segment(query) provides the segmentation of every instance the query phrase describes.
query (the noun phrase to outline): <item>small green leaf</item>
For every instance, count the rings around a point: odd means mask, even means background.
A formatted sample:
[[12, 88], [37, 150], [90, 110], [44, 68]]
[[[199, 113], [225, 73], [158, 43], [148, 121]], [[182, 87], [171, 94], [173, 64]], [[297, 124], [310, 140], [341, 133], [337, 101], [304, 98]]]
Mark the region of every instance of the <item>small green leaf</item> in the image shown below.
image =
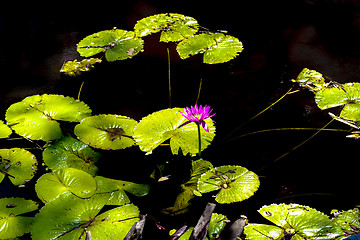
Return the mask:
[[325, 89], [329, 84], [324, 82], [326, 81], [325, 80], [321, 73], [317, 72], [318, 71], [307, 69], [309, 68], [304, 68], [297, 77], [296, 80], [292, 80], [293, 82], [297, 82], [301, 87], [309, 88], [308, 89], [314, 92], [317, 92]]
[[221, 233], [225, 227], [227, 218], [226, 216], [221, 214], [213, 213], [211, 216], [211, 218], [208, 229], [208, 235], [210, 240], [214, 240], [219, 238]]
[[236, 38], [232, 36], [221, 33], [213, 33], [210, 32], [192, 36], [184, 40], [177, 45], [177, 50], [181, 58], [185, 59], [189, 57], [200, 53], [204, 53], [204, 57], [203, 62], [208, 64], [212, 64], [223, 63], [229, 61], [233, 59], [243, 50], [243, 46], [241, 42]]
[[98, 169], [94, 164], [100, 159], [100, 154], [94, 151], [87, 145], [82, 142], [75, 139], [71, 137], [64, 137], [54, 143], [48, 147], [43, 151], [43, 159], [45, 164], [53, 171], [63, 168], [74, 168], [82, 170], [92, 175], [96, 175]]
[[73, 98], [60, 95], [49, 95], [46, 94], [42, 95], [35, 95], [26, 98], [20, 102], [12, 104], [6, 111], [6, 120], [8, 125], [18, 134], [24, 137], [34, 140], [41, 140], [48, 141], [61, 138], [62, 132], [59, 125], [58, 120], [64, 121], [77, 122], [81, 121], [85, 117], [89, 116], [91, 112], [90, 108], [84, 103]]
[[183, 39], [193, 35], [197, 32], [199, 27], [197, 22], [194, 18], [174, 13], [169, 13], [165, 14], [159, 14], [140, 19], [134, 27], [135, 34], [139, 37], [143, 37], [151, 34], [156, 33], [161, 31], [160, 42], [170, 42], [179, 41]]
[[[244, 234], [246, 235], [246, 239], [249, 240], [267, 240], [271, 239], [276, 240], [281, 240], [284, 236], [283, 232], [284, 230], [279, 227], [271, 225], [261, 224], [248, 224], [244, 229]], [[301, 237], [299, 240], [302, 239]]]
[[82, 199], [70, 194], [64, 194], [45, 205], [35, 217], [31, 233], [33, 239], [41, 240], [56, 239], [64, 240], [67, 239], [80, 239], [85, 240], [90, 235], [92, 240], [115, 239], [124, 239], [124, 238], [134, 223], [139, 220], [139, 211], [137, 207], [132, 204], [121, 206], [110, 210], [98, 215], [107, 202], [110, 194], [96, 194], [90, 198]]
[[[195, 123], [191, 123], [181, 127], [179, 126], [187, 120], [178, 112], [184, 110], [181, 108], [172, 108], [170, 109], [165, 109], [151, 114], [141, 120], [134, 130], [134, 139], [142, 151], [150, 153], [163, 142], [170, 139], [170, 146], [173, 154], [178, 154], [179, 150], [181, 149], [184, 155], [189, 154], [198, 154], [198, 131]], [[209, 127], [209, 132], [207, 132], [201, 128], [202, 150], [206, 149], [213, 139], [215, 135], [215, 127], [211, 119], [205, 119], [205, 121]]]
[[0, 121], [0, 138], [7, 138], [12, 134], [12, 130], [1, 120]]
[[83, 72], [88, 71], [94, 67], [93, 65], [96, 63], [101, 63], [102, 60], [97, 58], [91, 58], [87, 59], [84, 59], [80, 61], [76, 60], [76, 59], [72, 61], [67, 61], [62, 67], [60, 71], [70, 76], [73, 76], [80, 75], [82, 71]]
[[97, 184], [95, 179], [89, 174], [83, 171], [77, 169], [69, 168], [63, 168], [56, 171], [42, 175], [38, 180], [35, 187], [36, 192], [39, 198], [45, 203], [49, 202], [59, 196], [65, 193], [70, 192], [79, 197], [84, 198], [88, 198], [95, 194], [97, 188]]
[[19, 215], [37, 210], [38, 204], [31, 200], [26, 200], [22, 198], [2, 198], [0, 201], [0, 239], [10, 239], [21, 236], [26, 233], [30, 232], [32, 220], [34, 219], [31, 217], [17, 216]]
[[346, 211], [336, 212], [331, 220], [337, 225], [341, 227], [342, 230], [351, 231], [349, 232], [354, 232], [354, 228], [352, 227], [360, 228], [360, 213], [358, 208], [357, 208]]
[[77, 137], [83, 142], [93, 147], [104, 149], [123, 149], [134, 145], [135, 142], [132, 137], [134, 128], [138, 121], [132, 119], [125, 116], [117, 115], [96, 115], [83, 119], [80, 124], [76, 125], [74, 132]]
[[20, 185], [24, 184], [29, 181], [33, 178], [37, 170], [37, 161], [34, 155], [28, 151], [24, 149], [16, 148], [10, 149], [0, 149], [0, 182], [5, 178], [3, 177], [8, 176], [11, 182], [15, 185]]
[[324, 110], [325, 109], [336, 107], [340, 106], [345, 105], [340, 113], [340, 117], [347, 120], [360, 121], [360, 83], [355, 82], [353, 83], [349, 83], [343, 84], [338, 87], [332, 88], [327, 88], [322, 91], [316, 93], [315, 97], [315, 101], [320, 109]]
[[183, 233], [179, 239], [180, 240], [186, 240], [190, 239], [192, 233], [194, 229], [194, 227], [191, 227], [184, 232], [186, 233]]
[[243, 167], [239, 166], [221, 166], [210, 170], [203, 174], [200, 178], [198, 182], [198, 189], [201, 193], [205, 193], [213, 191], [220, 190], [216, 196], [215, 200], [220, 203], [230, 203], [235, 202], [242, 201], [252, 196], [258, 188], [260, 183], [258, 177], [255, 173], [250, 171]]
[[105, 56], [108, 62], [109, 61], [123, 60], [126, 59], [131, 58], [140, 52], [143, 48], [143, 39], [135, 37], [135, 32], [116, 29], [111, 30], [107, 30], [98, 32], [88, 36], [81, 40], [77, 46], [77, 50], [81, 56], [88, 57], [95, 55], [102, 52], [105, 52]]

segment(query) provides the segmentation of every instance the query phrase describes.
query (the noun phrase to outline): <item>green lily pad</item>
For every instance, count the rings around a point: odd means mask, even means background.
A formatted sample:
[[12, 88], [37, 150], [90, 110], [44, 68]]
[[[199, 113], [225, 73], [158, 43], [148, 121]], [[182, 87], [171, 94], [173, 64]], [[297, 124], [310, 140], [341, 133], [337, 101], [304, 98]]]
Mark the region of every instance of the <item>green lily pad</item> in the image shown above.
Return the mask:
[[208, 235], [210, 240], [214, 240], [219, 238], [221, 233], [225, 227], [226, 226], [226, 222], [228, 219], [225, 215], [221, 214], [213, 213], [211, 217], [211, 218], [208, 229]]
[[117, 29], [107, 30], [98, 32], [88, 36], [81, 40], [77, 46], [77, 50], [81, 56], [85, 57], [89, 57], [97, 54], [105, 51], [105, 56], [107, 61], [125, 60], [131, 58], [139, 53], [143, 48], [143, 40], [135, 36], [134, 32], [130, 31], [123, 30]]
[[37, 170], [37, 161], [35, 156], [27, 150], [18, 148], [14, 148], [10, 149], [0, 149], [0, 183], [6, 175], [14, 185], [20, 185], [24, 184], [29, 181], [33, 178]]
[[38, 204], [32, 200], [28, 200], [21, 198], [2, 198], [0, 201], [0, 239], [10, 239], [22, 236], [24, 234], [30, 232], [31, 226], [33, 219], [32, 217], [19, 216], [19, 215], [37, 210], [38, 208]]
[[106, 193], [110, 195], [106, 204], [107, 205], [122, 205], [129, 204], [130, 200], [124, 190], [121, 188], [115, 183], [110, 179], [100, 176], [96, 176], [95, 179], [97, 183], [97, 187], [96, 194], [102, 194]]
[[49, 95], [46, 94], [42, 95], [35, 95], [26, 98], [20, 102], [12, 104], [6, 111], [6, 120], [8, 125], [18, 134], [24, 137], [34, 140], [41, 140], [48, 141], [61, 138], [62, 132], [59, 125], [58, 120], [64, 121], [77, 122], [81, 121], [85, 117], [89, 116], [91, 112], [90, 108], [84, 103], [73, 98], [60, 95]]
[[[181, 149], [184, 155], [189, 154], [197, 154], [199, 150], [198, 141], [198, 129], [195, 123], [191, 123], [184, 126], [180, 127], [183, 123], [187, 121], [179, 112], [184, 110], [181, 108], [173, 108], [169, 109], [165, 109], [151, 114], [141, 120], [135, 128], [133, 137], [142, 151], [150, 153], [161, 144], [170, 138], [170, 146], [173, 154], [178, 154], [179, 150]], [[210, 119], [205, 119], [205, 122], [208, 124], [209, 132], [207, 132], [201, 127], [201, 146], [202, 150], [206, 149], [213, 139], [215, 135], [215, 127], [213, 121]]]
[[220, 203], [231, 203], [235, 202], [242, 201], [252, 196], [258, 188], [260, 184], [258, 177], [255, 173], [250, 171], [243, 167], [239, 166], [221, 166], [212, 169], [203, 174], [200, 178], [198, 182], [198, 191], [201, 193], [205, 193], [213, 191], [220, 190], [216, 196], [215, 200]]
[[12, 134], [12, 130], [1, 120], [0, 121], [0, 138], [7, 138]]
[[[285, 239], [335, 239], [337, 236], [342, 234], [341, 229], [337, 226], [324, 214], [316, 210], [309, 207], [296, 204], [274, 204], [262, 207], [259, 212], [263, 217], [272, 222], [277, 226], [268, 227], [268, 225], [261, 225], [251, 224], [245, 227], [245, 233], [248, 239], [261, 239], [256, 237], [263, 236], [269, 236], [279, 240], [283, 237], [288, 237]], [[267, 239], [269, 238], [262, 238]]]
[[325, 89], [329, 84], [324, 82], [326, 81], [325, 80], [321, 73], [317, 72], [318, 71], [307, 69], [309, 68], [304, 68], [297, 77], [296, 80], [292, 80], [293, 82], [297, 82], [301, 87], [309, 88], [308, 89], [314, 92], [317, 92]]
[[81, 74], [81, 72], [83, 72], [91, 70], [94, 66], [94, 64], [103, 62], [101, 61], [103, 60], [96, 58], [91, 58], [87, 59], [84, 59], [80, 61], [76, 60], [76, 59], [72, 61], [67, 61], [62, 67], [60, 71], [70, 76], [76, 76]]
[[200, 53], [204, 53], [203, 62], [209, 64], [214, 64], [227, 62], [233, 59], [243, 50], [243, 46], [239, 39], [229, 35], [225, 35], [222, 33], [213, 33], [210, 32], [192, 36], [184, 40], [177, 45], [177, 50], [181, 58], [185, 59], [189, 57]]
[[185, 16], [181, 14], [171, 13], [164, 14], [159, 14], [140, 19], [134, 27], [135, 34], [139, 37], [143, 37], [151, 34], [156, 33], [161, 31], [160, 42], [170, 42], [179, 41], [190, 36], [194, 35], [198, 30], [199, 25], [195, 19], [191, 17]]
[[341, 229], [346, 231], [348, 232], [359, 233], [354, 231], [354, 228], [356, 228], [360, 229], [360, 212], [358, 208], [356, 208], [346, 211], [336, 212], [331, 220], [337, 225], [341, 227]]
[[109, 181], [116, 184], [119, 188], [128, 192], [135, 196], [140, 197], [146, 196], [149, 193], [150, 189], [150, 185], [146, 184], [140, 184], [126, 181], [111, 179], [106, 179]]
[[97, 184], [95, 179], [89, 174], [83, 171], [77, 169], [71, 168], [63, 168], [56, 171], [42, 175], [38, 180], [35, 186], [36, 193], [41, 200], [45, 203], [49, 202], [59, 196], [65, 193], [70, 192], [77, 196], [81, 198], [88, 198], [95, 194], [97, 188]]
[[138, 121], [132, 119], [125, 116], [117, 115], [96, 115], [83, 119], [80, 124], [76, 125], [74, 132], [77, 137], [83, 142], [95, 148], [107, 149], [122, 149], [133, 146], [135, 142], [132, 137], [134, 128]]
[[355, 83], [349, 83], [343, 84], [338, 87], [332, 88], [327, 88], [322, 91], [316, 93], [315, 97], [315, 101], [319, 108], [323, 110], [331, 108], [345, 105], [342, 110], [339, 117], [348, 120], [356, 121], [360, 121], [360, 83], [353, 82]]
[[75, 139], [71, 137], [64, 137], [54, 143], [48, 147], [43, 151], [43, 160], [46, 165], [53, 171], [63, 168], [74, 168], [82, 170], [92, 175], [96, 175], [98, 169], [94, 164], [100, 159], [100, 154], [94, 151], [87, 145], [82, 142]]
[[109, 194], [96, 194], [90, 198], [82, 199], [70, 194], [64, 194], [45, 205], [36, 216], [34, 220], [31, 232], [33, 239], [41, 240], [56, 239], [77, 239], [81, 240], [90, 239], [94, 240], [113, 239], [124, 239], [126, 235], [131, 228], [133, 224], [139, 220], [139, 210], [135, 205], [131, 204], [121, 206], [99, 214], [101, 210], [107, 202]]

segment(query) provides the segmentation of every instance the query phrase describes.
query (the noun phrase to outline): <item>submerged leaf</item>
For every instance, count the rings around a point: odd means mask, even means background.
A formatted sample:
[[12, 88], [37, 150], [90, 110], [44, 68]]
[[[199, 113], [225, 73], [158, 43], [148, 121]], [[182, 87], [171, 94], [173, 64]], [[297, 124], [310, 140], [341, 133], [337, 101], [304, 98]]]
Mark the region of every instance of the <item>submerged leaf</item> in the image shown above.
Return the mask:
[[0, 138], [7, 138], [12, 134], [12, 130], [1, 120], [0, 121]]
[[71, 137], [64, 137], [54, 143], [48, 147], [43, 151], [43, 159], [45, 164], [53, 171], [63, 168], [74, 168], [82, 170], [92, 175], [96, 175], [98, 169], [94, 164], [100, 159], [100, 154], [94, 151], [86, 144]]
[[143, 39], [135, 37], [134, 32], [117, 29], [107, 30], [98, 32], [88, 36], [81, 40], [77, 46], [77, 50], [81, 56], [88, 57], [95, 55], [102, 52], [105, 52], [105, 56], [108, 62], [109, 61], [123, 60], [126, 59], [131, 58], [140, 52], [143, 48]]
[[134, 145], [135, 143], [132, 137], [134, 128], [138, 121], [132, 119], [125, 116], [117, 115], [96, 115], [83, 119], [80, 124], [76, 125], [74, 132], [77, 137], [83, 142], [93, 147], [104, 149], [123, 149]]
[[239, 166], [221, 166], [212, 169], [203, 174], [200, 178], [198, 182], [198, 189], [201, 193], [205, 193], [213, 191], [220, 190], [216, 196], [215, 200], [220, 203], [230, 203], [235, 202], [242, 201], [252, 196], [258, 188], [260, 183], [258, 177], [255, 173], [250, 171], [243, 167]]
[[50, 201], [54, 199], [60, 195], [70, 192], [79, 197], [84, 198], [88, 198], [94, 195], [97, 188], [97, 184], [95, 179], [89, 174], [83, 171], [77, 169], [71, 168], [65, 168], [49, 173], [42, 175], [38, 180], [35, 187], [36, 192], [39, 198], [45, 203]]
[[[263, 206], [259, 211], [260, 214], [267, 219], [277, 225], [277, 227], [273, 226], [258, 224], [251, 224], [245, 227], [245, 234], [247, 235], [247, 239], [267, 239], [270, 237], [280, 240], [283, 237], [288, 237], [285, 239], [333, 239], [342, 234], [341, 229], [337, 226], [324, 214], [316, 210], [309, 207], [296, 204], [274, 204], [267, 206]], [[267, 236], [268, 238], [263, 238], [259, 236]]]
[[179, 41], [190, 36], [194, 35], [198, 30], [198, 23], [194, 18], [174, 13], [169, 13], [165, 14], [159, 14], [140, 19], [134, 27], [135, 34], [139, 37], [143, 37], [151, 34], [156, 33], [161, 31], [160, 42], [170, 42]]
[[57, 120], [74, 122], [78, 122], [91, 114], [91, 110], [85, 103], [70, 97], [66, 97], [62, 95], [49, 95], [46, 94], [42, 95], [35, 95], [26, 98], [20, 102], [12, 104], [6, 111], [6, 120], [8, 125], [18, 134], [24, 137], [34, 140], [41, 140], [48, 141], [61, 138], [62, 134], [59, 124]]
[[31, 226], [33, 219], [32, 217], [18, 216], [19, 215], [37, 210], [38, 204], [32, 200], [28, 200], [21, 198], [2, 198], [0, 201], [0, 239], [10, 239], [21, 236], [26, 233], [30, 232]]
[[89, 234], [92, 240], [114, 239], [124, 239], [133, 224], [139, 220], [139, 210], [135, 205], [131, 204], [126, 205], [115, 208], [98, 215], [107, 202], [110, 194], [95, 194], [92, 198], [82, 199], [70, 194], [64, 194], [45, 205], [35, 217], [31, 232], [33, 239], [41, 240], [56, 239], [78, 239], [85, 240]]
[[241, 42], [236, 38], [232, 36], [221, 33], [204, 33], [197, 35], [192, 36], [184, 40], [177, 45], [177, 50], [181, 58], [185, 59], [189, 57], [200, 53], [204, 53], [204, 57], [203, 62], [208, 64], [212, 64], [223, 63], [229, 61], [233, 59], [243, 50], [243, 46]]
[[37, 161], [34, 155], [28, 151], [24, 149], [16, 148], [10, 149], [0, 149], [0, 182], [5, 178], [3, 177], [8, 176], [11, 182], [15, 185], [21, 185], [31, 180], [34, 176], [37, 170]]
[[[166, 140], [170, 139], [170, 146], [173, 154], [178, 154], [180, 148], [184, 155], [189, 154], [194, 154], [198, 153], [198, 129], [195, 123], [191, 123], [181, 127], [180, 126], [187, 120], [178, 112], [184, 110], [181, 108], [173, 108], [169, 109], [165, 109], [151, 114], [141, 120], [134, 130], [134, 139], [142, 151], [149, 153]], [[211, 142], [215, 135], [215, 127], [211, 119], [205, 119], [205, 121], [209, 127], [209, 132], [207, 132], [201, 127], [201, 146], [203, 151]]]
[[353, 82], [355, 83], [350, 83], [342, 84], [341, 86], [333, 88], [327, 88], [322, 91], [316, 93], [315, 97], [315, 101], [319, 108], [323, 110], [326, 109], [340, 106], [345, 105], [342, 110], [339, 117], [348, 120], [356, 121], [360, 121], [360, 83]]
[[82, 71], [83, 72], [88, 71], [94, 67], [93, 65], [96, 63], [101, 63], [102, 60], [97, 58], [91, 58], [87, 59], [84, 59], [80, 61], [76, 60], [76, 59], [72, 61], [67, 61], [62, 67], [60, 71], [70, 76], [73, 76], [80, 75]]

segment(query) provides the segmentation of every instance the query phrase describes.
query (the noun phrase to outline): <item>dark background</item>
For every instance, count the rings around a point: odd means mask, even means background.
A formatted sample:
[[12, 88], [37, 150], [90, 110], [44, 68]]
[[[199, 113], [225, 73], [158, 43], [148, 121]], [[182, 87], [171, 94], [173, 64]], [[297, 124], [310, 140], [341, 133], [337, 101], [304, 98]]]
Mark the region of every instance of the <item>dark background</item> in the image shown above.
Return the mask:
[[[254, 220], [258, 218], [256, 210], [266, 203], [294, 202], [311, 206], [327, 213], [333, 208], [342, 209], [352, 208], [359, 204], [358, 195], [359, 158], [358, 153], [359, 141], [345, 138], [344, 132], [323, 132], [307, 143], [272, 165], [271, 162], [312, 135], [315, 131], [285, 131], [261, 133], [233, 140], [231, 138], [258, 130], [287, 127], [322, 128], [330, 119], [326, 111], [320, 111], [314, 103], [313, 94], [305, 90], [287, 97], [263, 115], [235, 132], [236, 128], [280, 97], [293, 85], [289, 80], [294, 77], [305, 67], [316, 70], [338, 82], [358, 81], [360, 57], [360, 1], [293, 0], [275, 1], [260, 0], [244, 1], [170, 1], [162, 3], [155, 1], [27, 1], [0, 1], [0, 70], [1, 74], [0, 109], [3, 121], [6, 108], [32, 94], [53, 93], [68, 95], [76, 98], [81, 82], [86, 81], [80, 98], [93, 109], [93, 114], [105, 113], [126, 115], [138, 120], [151, 113], [168, 107], [166, 44], [158, 42], [159, 35], [145, 37], [145, 51], [130, 60], [99, 64], [92, 71], [75, 78], [64, 76], [58, 72], [66, 60], [81, 59], [76, 50], [76, 43], [86, 36], [99, 31], [114, 28], [132, 30], [137, 20], [153, 14], [171, 12], [187, 15], [196, 18], [200, 25], [212, 30], [227, 30], [229, 34], [238, 38], [243, 42], [244, 50], [237, 58], [227, 63], [214, 65], [204, 65], [200, 55], [181, 61], [175, 50], [175, 44], [169, 44], [171, 53], [171, 72], [173, 93], [172, 106], [184, 107], [195, 104], [200, 78], [203, 82], [199, 103], [211, 105], [216, 113], [217, 135], [213, 143], [204, 153], [204, 158], [213, 162], [215, 166], [237, 164], [248, 168], [260, 175], [261, 185], [259, 191], [251, 198], [241, 203], [219, 206], [218, 212], [223, 212], [233, 217], [244, 214]], [[148, 167], [159, 159], [154, 156], [147, 158], [135, 148], [123, 152], [115, 151], [116, 156], [105, 151], [102, 164], [112, 166], [103, 171], [110, 177], [127, 180], [132, 180], [128, 170], [136, 167], [138, 180], [146, 181]], [[166, 185], [157, 188], [160, 199], [149, 201], [160, 209], [172, 203], [162, 201]], [[348, 129], [345, 125], [334, 122], [328, 127]]]

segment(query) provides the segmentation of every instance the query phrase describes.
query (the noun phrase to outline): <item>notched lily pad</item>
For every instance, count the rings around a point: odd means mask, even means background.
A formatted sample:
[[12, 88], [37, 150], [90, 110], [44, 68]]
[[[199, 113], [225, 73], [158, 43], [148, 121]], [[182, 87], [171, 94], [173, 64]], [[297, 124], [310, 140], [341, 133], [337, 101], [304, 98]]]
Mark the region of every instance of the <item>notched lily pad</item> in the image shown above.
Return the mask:
[[86, 144], [71, 137], [64, 137], [54, 143], [48, 147], [43, 151], [43, 159], [45, 164], [53, 171], [63, 168], [74, 168], [82, 170], [92, 175], [96, 175], [98, 169], [94, 164], [100, 159], [100, 154], [94, 151]]
[[20, 185], [24, 184], [29, 181], [33, 178], [37, 170], [37, 161], [35, 156], [27, 150], [19, 148], [14, 148], [10, 149], [0, 149], [0, 182], [7, 176], [14, 185]]
[[257, 190], [260, 184], [258, 176], [254, 173], [241, 166], [221, 166], [212, 169], [203, 174], [198, 181], [198, 189], [200, 193], [205, 193], [213, 191], [220, 190], [217, 194], [215, 200], [220, 203], [231, 203], [235, 202], [242, 201], [252, 196]]
[[184, 40], [177, 45], [177, 50], [181, 58], [185, 59], [195, 54], [204, 53], [203, 62], [209, 64], [214, 64], [227, 62], [233, 59], [243, 50], [243, 46], [241, 42], [236, 38], [232, 36], [221, 33], [213, 33], [210, 32], [192, 36]]
[[[178, 154], [180, 148], [184, 155], [189, 154], [197, 154], [199, 150], [198, 147], [198, 130], [195, 123], [188, 124], [179, 128], [186, 120], [179, 112], [184, 110], [181, 108], [172, 108], [170, 109], [165, 109], [151, 114], [141, 120], [134, 130], [134, 139], [142, 151], [150, 153], [166, 140], [170, 139], [170, 146], [173, 154]], [[202, 150], [206, 149], [207, 147], [212, 141], [215, 135], [215, 127], [213, 122], [210, 118], [205, 120], [209, 127], [209, 132], [207, 132], [201, 127], [201, 136], [202, 140], [201, 144]]]
[[96, 115], [84, 119], [81, 123], [76, 126], [74, 132], [77, 137], [83, 142], [93, 147], [104, 149], [122, 149], [133, 146], [136, 143], [133, 139], [133, 130], [137, 123], [137, 121], [125, 116], [117, 115]]
[[80, 61], [79, 61], [76, 59], [72, 61], [67, 61], [62, 67], [60, 71], [70, 76], [76, 76], [81, 74], [81, 72], [85, 72], [91, 70], [94, 66], [94, 64], [99, 63], [101, 63], [102, 60], [97, 58], [90, 58], [88, 59], [84, 59]]
[[199, 27], [197, 22], [194, 18], [174, 13], [168, 13], [164, 14], [159, 14], [140, 19], [134, 27], [135, 34], [139, 37], [144, 37], [154, 33], [161, 32], [160, 41], [163, 42], [170, 42], [179, 41], [183, 39], [193, 35], [197, 32]]
[[105, 52], [105, 56], [107, 61], [125, 60], [131, 58], [139, 53], [143, 48], [143, 40], [135, 36], [134, 32], [130, 31], [123, 30], [117, 29], [107, 30], [98, 32], [88, 36], [81, 40], [77, 46], [77, 50], [81, 56], [88, 57], [95, 55], [102, 52]]
[[32, 217], [20, 216], [19, 215], [37, 210], [38, 208], [38, 204], [32, 200], [28, 200], [21, 198], [2, 198], [0, 201], [0, 239], [11, 239], [22, 236], [24, 234], [30, 232], [31, 226], [33, 219]]
[[66, 97], [62, 95], [49, 95], [45, 94], [43, 95], [35, 95], [26, 98], [20, 102], [12, 104], [6, 111], [6, 120], [8, 125], [18, 134], [24, 137], [34, 140], [41, 140], [48, 141], [61, 138], [62, 134], [58, 120], [63, 121], [78, 122], [91, 114], [91, 110], [85, 103], [70, 97]]

